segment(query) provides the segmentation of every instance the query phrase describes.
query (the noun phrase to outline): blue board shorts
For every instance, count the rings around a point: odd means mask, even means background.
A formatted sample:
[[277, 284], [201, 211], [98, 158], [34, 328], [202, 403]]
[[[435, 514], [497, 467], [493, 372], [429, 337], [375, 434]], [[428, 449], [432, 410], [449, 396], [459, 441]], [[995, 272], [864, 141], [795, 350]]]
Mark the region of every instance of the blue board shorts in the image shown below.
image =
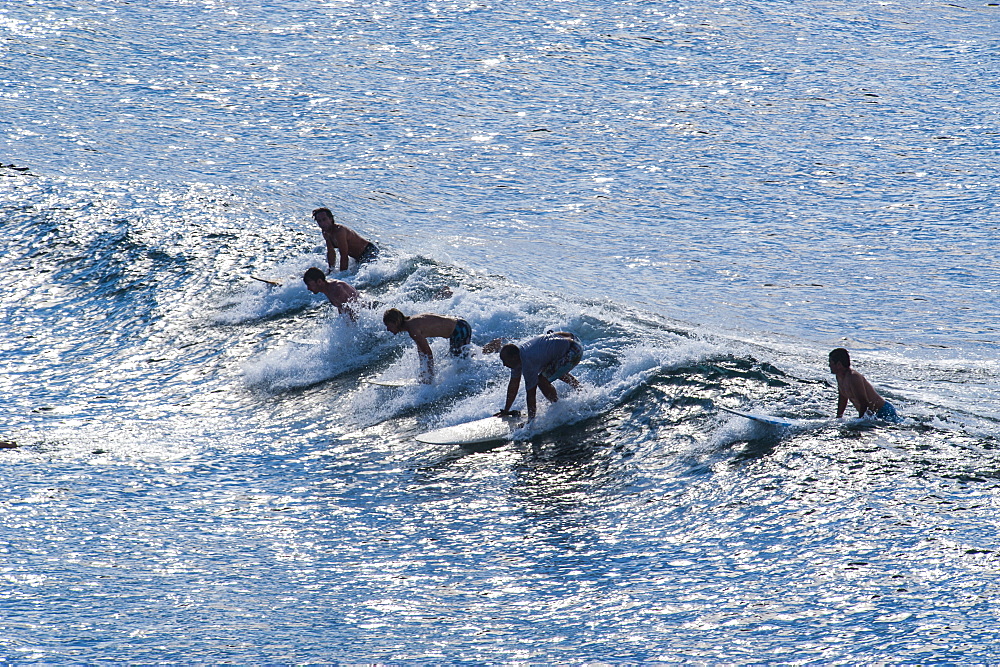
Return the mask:
[[370, 242], [368, 244], [356, 260], [359, 264], [376, 260], [379, 254], [379, 248], [374, 243]]
[[458, 319], [453, 332], [449, 339], [450, 349], [451, 356], [461, 356], [469, 344], [471, 340], [472, 329], [468, 322], [463, 319]]
[[903, 420], [898, 414], [891, 402], [885, 401], [884, 405], [877, 411], [873, 413], [870, 411], [865, 415], [872, 415], [877, 419], [891, 423], [901, 423]]
[[582, 358], [583, 350], [582, 344], [577, 336], [573, 335], [568, 350], [559, 358], [551, 362], [542, 368], [539, 375], [546, 378], [550, 382], [561, 378], [567, 374], [579, 363]]

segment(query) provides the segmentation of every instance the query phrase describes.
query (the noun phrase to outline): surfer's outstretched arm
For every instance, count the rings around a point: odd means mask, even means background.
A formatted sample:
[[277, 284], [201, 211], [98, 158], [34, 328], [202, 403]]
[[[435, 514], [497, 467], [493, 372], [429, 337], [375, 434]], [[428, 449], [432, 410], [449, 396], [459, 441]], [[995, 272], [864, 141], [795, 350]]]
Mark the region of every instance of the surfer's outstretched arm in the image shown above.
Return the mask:
[[513, 371], [510, 378], [508, 385], [505, 405], [503, 409], [493, 416], [506, 416], [511, 414], [511, 408], [516, 398], [520, 385], [520, 373]]
[[426, 384], [432, 383], [434, 378], [434, 370], [433, 353], [426, 338], [411, 331], [409, 335], [416, 345], [421, 365], [420, 377], [422, 382]]

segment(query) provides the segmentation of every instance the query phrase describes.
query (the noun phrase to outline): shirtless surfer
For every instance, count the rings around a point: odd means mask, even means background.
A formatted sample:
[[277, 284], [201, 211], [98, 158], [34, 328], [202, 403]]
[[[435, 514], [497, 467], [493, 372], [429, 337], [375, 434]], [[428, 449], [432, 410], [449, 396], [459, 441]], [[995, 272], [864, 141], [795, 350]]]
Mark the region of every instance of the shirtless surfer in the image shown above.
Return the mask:
[[530, 339], [517, 345], [509, 343], [500, 348], [500, 359], [504, 366], [511, 369], [504, 408], [493, 416], [499, 417], [511, 415], [511, 407], [516, 399], [522, 375], [525, 381], [526, 401], [529, 420], [534, 418], [536, 413], [536, 389], [540, 388], [546, 399], [553, 403], [558, 401], [557, 391], [551, 382], [557, 379], [564, 381], [574, 388], [579, 388], [579, 381], [569, 372], [581, 361], [583, 350], [582, 345], [575, 334], [563, 331], [551, 332]]
[[337, 307], [339, 313], [347, 313], [352, 321], [357, 321], [354, 309], [358, 304], [359, 292], [348, 283], [338, 280], [328, 280], [321, 269], [313, 267], [304, 272], [303, 281], [310, 292], [314, 294], [321, 293], [325, 295], [330, 302]]
[[460, 356], [465, 353], [471, 339], [472, 328], [466, 320], [430, 313], [407, 316], [397, 309], [391, 308], [384, 313], [383, 320], [387, 330], [395, 335], [404, 331], [410, 335], [411, 339], [415, 342], [423, 369], [420, 374], [421, 383], [430, 384], [434, 380], [433, 354], [427, 339], [431, 337], [449, 338], [449, 350], [452, 356]]
[[366, 240], [353, 230], [343, 225], [337, 224], [331, 211], [327, 208], [317, 208], [312, 213], [312, 217], [321, 229], [326, 245], [328, 266], [332, 271], [338, 264], [336, 251], [340, 250], [339, 271], [347, 271], [349, 264], [349, 257], [353, 257], [358, 263], [372, 261], [378, 257], [378, 247], [373, 243]]
[[851, 363], [848, 351], [843, 348], [837, 348], [829, 353], [829, 363], [830, 371], [836, 376], [838, 388], [838, 397], [837, 418], [842, 418], [849, 400], [858, 411], [860, 417], [872, 416], [877, 419], [898, 424], [901, 420], [892, 404], [879, 395], [874, 388], [861, 373], [851, 368]]

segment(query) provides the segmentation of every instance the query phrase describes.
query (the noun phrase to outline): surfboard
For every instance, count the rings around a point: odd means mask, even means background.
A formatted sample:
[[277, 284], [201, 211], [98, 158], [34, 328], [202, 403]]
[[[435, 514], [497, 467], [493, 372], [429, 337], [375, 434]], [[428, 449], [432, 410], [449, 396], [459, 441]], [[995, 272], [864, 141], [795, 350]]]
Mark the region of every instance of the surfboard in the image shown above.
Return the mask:
[[520, 415], [502, 417], [489, 417], [427, 432], [414, 437], [418, 442], [437, 445], [468, 445], [508, 439], [511, 435], [522, 423]]
[[293, 338], [288, 340], [293, 343], [303, 345], [318, 345], [322, 343], [322, 341], [315, 339], [305, 339]]
[[258, 276], [250, 275], [249, 277], [254, 280], [261, 282], [273, 287], [281, 287], [281, 283], [274, 281], [257, 277]]
[[771, 425], [786, 427], [798, 425], [798, 420], [792, 420], [780, 417], [758, 413], [745, 412], [727, 408], [722, 406], [715, 406], [720, 410], [746, 418], [755, 421]]
[[363, 381], [367, 383], [378, 386], [399, 388], [417, 386], [420, 384], [417, 380], [411, 378], [407, 379], [390, 379], [386, 380], [380, 379], [367, 379]]

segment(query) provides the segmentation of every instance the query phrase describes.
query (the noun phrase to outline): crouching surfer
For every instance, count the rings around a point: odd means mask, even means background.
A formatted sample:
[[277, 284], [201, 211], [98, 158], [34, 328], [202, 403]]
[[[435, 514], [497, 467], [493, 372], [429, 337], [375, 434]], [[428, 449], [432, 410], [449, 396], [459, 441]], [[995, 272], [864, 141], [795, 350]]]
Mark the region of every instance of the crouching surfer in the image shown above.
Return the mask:
[[836, 376], [838, 389], [837, 419], [843, 417], [849, 400], [854, 406], [860, 417], [872, 417], [886, 422], [897, 423], [902, 421], [892, 404], [879, 395], [869, 381], [859, 372], [852, 368], [849, 352], [843, 348], [837, 348], [829, 353], [829, 369]]
[[504, 408], [493, 416], [501, 417], [511, 415], [511, 408], [517, 396], [522, 376], [524, 378], [528, 419], [534, 419], [536, 412], [536, 390], [540, 388], [546, 399], [553, 403], [558, 402], [558, 394], [552, 383], [558, 379], [575, 388], [579, 387], [579, 381], [569, 372], [582, 360], [583, 348], [579, 338], [573, 333], [562, 331], [545, 333], [518, 344], [507, 343], [500, 348], [499, 354], [502, 364], [511, 370]]

